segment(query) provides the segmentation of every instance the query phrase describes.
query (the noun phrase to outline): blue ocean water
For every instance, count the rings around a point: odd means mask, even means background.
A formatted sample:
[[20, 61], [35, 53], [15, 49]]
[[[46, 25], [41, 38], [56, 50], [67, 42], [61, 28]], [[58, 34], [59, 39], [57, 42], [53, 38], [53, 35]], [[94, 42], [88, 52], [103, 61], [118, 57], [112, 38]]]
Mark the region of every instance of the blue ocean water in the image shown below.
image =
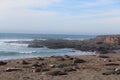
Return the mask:
[[0, 60], [16, 59], [20, 58], [24, 58], [39, 57], [43, 57], [55, 55], [62, 55], [60, 56], [65, 55], [90, 55], [95, 53], [91, 52], [87, 52], [77, 51], [77, 49], [74, 53], [72, 49], [65, 48], [63, 49], [49, 49], [45, 47], [46, 48], [30, 48], [26, 47], [29, 45], [28, 44], [24, 44], [12, 43], [5, 43], [8, 41], [28, 41], [36, 39], [43, 39], [41, 40], [50, 39], [61, 39], [76, 40], [80, 40], [87, 39], [95, 37], [95, 35], [64, 35], [56, 34], [58, 35], [52, 34], [25, 34], [9, 33], [0, 33]]

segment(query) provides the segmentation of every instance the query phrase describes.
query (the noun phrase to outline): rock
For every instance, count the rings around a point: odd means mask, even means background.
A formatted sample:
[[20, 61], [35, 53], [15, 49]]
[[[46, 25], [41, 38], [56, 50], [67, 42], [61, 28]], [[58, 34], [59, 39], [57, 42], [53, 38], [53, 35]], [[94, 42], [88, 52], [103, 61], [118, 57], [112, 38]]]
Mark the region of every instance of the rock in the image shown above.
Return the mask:
[[102, 61], [107, 62], [113, 62], [109, 59], [105, 59]]
[[119, 75], [120, 73], [120, 68], [116, 68], [114, 71], [114, 75], [115, 74]]
[[60, 71], [51, 71], [44, 74], [48, 75], [57, 76], [62, 75], [66, 75], [67, 73]]
[[43, 72], [50, 71], [50, 69], [38, 68], [36, 68], [32, 71], [35, 72]]
[[0, 65], [6, 65], [7, 63], [8, 62], [0, 61]]
[[82, 41], [78, 40], [67, 40], [57, 39], [53, 39], [43, 40], [45, 41], [41, 40], [36, 40], [29, 42], [29, 46], [27, 47], [39, 48], [44, 47], [44, 46], [51, 49], [56, 49], [67, 48], [71, 48], [76, 50], [87, 51], [94, 51], [92, 52], [97, 51], [99, 51], [103, 54], [109, 53], [109, 51], [111, 51], [115, 50], [120, 49], [120, 35], [101, 35], [103, 36], [98, 36], [92, 39], [86, 40], [80, 40]]
[[66, 55], [63, 56], [66, 58], [70, 58], [70, 56]]
[[64, 68], [64, 72], [69, 72], [76, 71], [76, 69], [70, 68]]
[[42, 61], [44, 60], [44, 58], [38, 57], [35, 59]]
[[109, 56], [106, 56], [106, 55], [99, 52], [96, 52], [96, 57], [101, 58], [109, 58]]
[[84, 63], [85, 61], [81, 59], [75, 58], [73, 60], [73, 64], [80, 63]]
[[120, 69], [118, 68], [114, 69], [116, 70], [110, 71], [108, 71], [101, 74], [105, 75], [120, 75]]
[[114, 73], [113, 71], [109, 71], [102, 73], [102, 75], [110, 75]]
[[16, 68], [8, 68], [4, 71], [8, 72], [19, 71], [23, 70], [22, 69]]
[[55, 68], [55, 65], [53, 64], [47, 65], [51, 68]]
[[116, 63], [109, 63], [105, 64], [105, 66], [119, 66], [120, 64]]
[[33, 63], [32, 68], [41, 67], [46, 64], [42, 63], [38, 63], [38, 62], [34, 64]]
[[23, 60], [19, 63], [25, 65], [30, 63], [24, 60]]

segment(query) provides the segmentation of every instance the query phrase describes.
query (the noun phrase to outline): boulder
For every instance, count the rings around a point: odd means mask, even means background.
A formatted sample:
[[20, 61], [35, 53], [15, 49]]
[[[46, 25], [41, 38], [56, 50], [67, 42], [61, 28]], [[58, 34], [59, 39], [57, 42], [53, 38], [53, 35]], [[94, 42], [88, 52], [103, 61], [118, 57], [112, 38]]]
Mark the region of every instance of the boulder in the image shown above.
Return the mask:
[[6, 65], [7, 63], [8, 62], [0, 61], [0, 65]]

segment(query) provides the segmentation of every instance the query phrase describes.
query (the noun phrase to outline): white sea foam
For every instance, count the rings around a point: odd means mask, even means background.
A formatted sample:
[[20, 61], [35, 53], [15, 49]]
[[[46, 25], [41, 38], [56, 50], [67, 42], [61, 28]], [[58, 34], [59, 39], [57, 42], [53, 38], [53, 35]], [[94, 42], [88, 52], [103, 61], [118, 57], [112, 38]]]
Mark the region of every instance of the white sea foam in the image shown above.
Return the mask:
[[82, 38], [74, 38], [76, 39], [70, 38], [65, 38], [65, 40], [85, 40]]
[[0, 54], [27, 54], [38, 53], [36, 51], [0, 51]]

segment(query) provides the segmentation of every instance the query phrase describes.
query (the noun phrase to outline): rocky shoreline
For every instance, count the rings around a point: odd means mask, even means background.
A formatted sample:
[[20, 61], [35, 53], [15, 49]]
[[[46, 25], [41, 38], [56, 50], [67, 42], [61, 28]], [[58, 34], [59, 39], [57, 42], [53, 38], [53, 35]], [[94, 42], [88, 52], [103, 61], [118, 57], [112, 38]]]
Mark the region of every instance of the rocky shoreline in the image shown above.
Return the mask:
[[50, 49], [56, 49], [67, 48], [71, 48], [76, 50], [85, 51], [96, 52], [102, 54], [106, 54], [111, 52], [114, 53], [119, 53], [120, 51], [120, 35], [99, 35], [101, 36], [96, 36], [95, 38], [84, 40], [73, 40], [57, 39], [52, 39], [42, 40], [36, 39], [32, 41], [10, 41], [7, 43], [16, 43], [23, 44], [21, 43], [25, 44], [23, 43], [29, 44], [28, 47], [37, 48], [41, 48], [46, 47]]
[[105, 35], [101, 36], [98, 36], [92, 39], [84, 40], [66, 40], [56, 39], [40, 40], [34, 40], [29, 43], [28, 47], [37, 48], [46, 47], [52, 49], [68, 48], [70, 48], [83, 51], [91, 51], [95, 52], [95, 51], [100, 53], [102, 54], [106, 53], [105, 54], [110, 52], [114, 52], [115, 54], [115, 50], [119, 50], [120, 48], [120, 35]]
[[101, 54], [103, 55], [80, 56], [67, 56], [69, 55], [61, 56], [55, 56], [47, 57], [41, 58], [43, 57], [34, 58], [24, 59], [8, 60], [4, 61], [0, 61], [0, 80], [119, 80], [120, 78], [120, 55], [118, 54]]
[[35, 58], [23, 59], [10, 60], [0, 61], [0, 80], [119, 80], [120, 78], [120, 35], [108, 35], [106, 36], [98, 36], [95, 38], [87, 40], [59, 40], [57, 39], [41, 40], [25, 41], [21, 42], [17, 41], [14, 43], [28, 43], [29, 45], [28, 47], [36, 48], [47, 47], [51, 49], [70, 48], [83, 51], [95, 51], [97, 52], [96, 55], [82, 56], [68, 56], [70, 55], [60, 56], [42, 57]]

